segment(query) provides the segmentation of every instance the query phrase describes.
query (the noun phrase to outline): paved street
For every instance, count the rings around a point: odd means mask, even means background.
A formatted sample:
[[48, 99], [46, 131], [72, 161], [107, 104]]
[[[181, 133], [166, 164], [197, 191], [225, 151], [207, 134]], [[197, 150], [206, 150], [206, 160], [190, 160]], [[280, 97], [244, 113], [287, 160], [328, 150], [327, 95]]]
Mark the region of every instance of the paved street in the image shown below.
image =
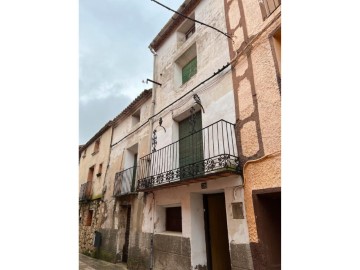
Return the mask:
[[127, 270], [126, 264], [118, 263], [119, 264], [114, 264], [104, 261], [95, 259], [85, 255], [81, 254], [79, 254], [79, 270]]

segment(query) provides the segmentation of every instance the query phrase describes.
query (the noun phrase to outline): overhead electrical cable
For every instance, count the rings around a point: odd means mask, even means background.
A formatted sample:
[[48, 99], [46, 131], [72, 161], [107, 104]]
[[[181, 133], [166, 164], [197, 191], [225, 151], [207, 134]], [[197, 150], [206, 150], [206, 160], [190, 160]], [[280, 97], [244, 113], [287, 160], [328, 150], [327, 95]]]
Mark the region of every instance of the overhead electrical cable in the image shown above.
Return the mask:
[[199, 21], [185, 15], [177, 11], [170, 8], [159, 2], [155, 0], [150, 0], [152, 1], [177, 14], [185, 18], [200, 24], [210, 28], [218, 32], [219, 32], [229, 38], [232, 39], [232, 36], [214, 27]]
[[134, 133], [142, 127], [150, 120], [161, 113], [166, 109], [168, 108], [190, 93], [194, 91], [197, 88], [217, 75], [220, 73], [230, 65], [231, 65], [232, 61], [225, 65], [217, 71], [212, 74], [214, 75], [212, 75], [198, 84], [190, 90], [180, 97], [168, 105], [158, 112], [152, 116], [148, 118], [148, 120], [141, 125], [136, 129], [115, 143], [110, 146], [112, 147], [116, 145], [126, 138]]

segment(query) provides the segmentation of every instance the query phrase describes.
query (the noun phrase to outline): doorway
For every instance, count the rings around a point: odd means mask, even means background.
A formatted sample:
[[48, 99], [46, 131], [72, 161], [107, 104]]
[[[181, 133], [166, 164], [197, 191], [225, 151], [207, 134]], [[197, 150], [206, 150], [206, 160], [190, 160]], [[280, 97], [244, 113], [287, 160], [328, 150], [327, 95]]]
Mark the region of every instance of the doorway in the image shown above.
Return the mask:
[[127, 209], [126, 225], [125, 236], [125, 242], [123, 247], [123, 251], [122, 262], [124, 262], [126, 263], [128, 259], [129, 241], [130, 232], [130, 228], [131, 212], [131, 206], [128, 206]]
[[219, 193], [215, 194], [206, 194], [203, 196], [204, 210], [205, 234], [206, 243], [207, 263], [207, 270], [231, 270], [231, 265], [229, 247], [228, 234], [226, 216], [225, 198], [224, 193]]
[[[179, 122], [179, 155], [180, 179], [192, 178], [194, 176], [202, 175], [204, 172], [204, 167], [203, 163], [204, 157], [203, 149], [202, 126], [202, 119], [201, 110], [193, 115]], [[194, 126], [192, 126], [191, 121], [193, 121]]]
[[281, 192], [265, 191], [261, 191], [261, 193], [253, 192], [253, 197], [254, 207], [256, 219], [256, 224], [259, 240], [259, 242], [261, 245], [260, 249], [264, 256], [262, 256], [263, 260], [262, 265], [265, 265], [266, 269], [273, 270], [281, 270]]

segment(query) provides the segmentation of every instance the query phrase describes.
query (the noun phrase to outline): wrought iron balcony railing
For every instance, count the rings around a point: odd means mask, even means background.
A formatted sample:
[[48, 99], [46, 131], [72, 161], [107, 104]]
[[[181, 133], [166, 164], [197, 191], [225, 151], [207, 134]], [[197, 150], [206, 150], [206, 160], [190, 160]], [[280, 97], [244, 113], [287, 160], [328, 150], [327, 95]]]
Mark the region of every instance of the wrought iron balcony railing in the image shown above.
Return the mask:
[[263, 4], [264, 12], [265, 12], [264, 17], [266, 18], [272, 14], [280, 5], [281, 4], [281, 0], [262, 0]]
[[135, 180], [137, 169], [139, 167], [132, 167], [125, 170], [116, 173], [115, 175], [114, 188], [114, 192], [113, 194], [115, 197], [135, 192]]
[[89, 181], [81, 185], [80, 189], [79, 200], [79, 201], [83, 201], [90, 200], [92, 196], [92, 181]]
[[207, 178], [215, 173], [224, 175], [229, 173], [240, 174], [240, 167], [236, 144], [235, 125], [224, 120], [220, 120], [175, 142], [141, 158], [139, 162], [138, 185], [137, 189], [140, 191], [146, 191], [162, 185], [176, 185], [181, 184], [185, 181], [188, 182], [192, 179]]

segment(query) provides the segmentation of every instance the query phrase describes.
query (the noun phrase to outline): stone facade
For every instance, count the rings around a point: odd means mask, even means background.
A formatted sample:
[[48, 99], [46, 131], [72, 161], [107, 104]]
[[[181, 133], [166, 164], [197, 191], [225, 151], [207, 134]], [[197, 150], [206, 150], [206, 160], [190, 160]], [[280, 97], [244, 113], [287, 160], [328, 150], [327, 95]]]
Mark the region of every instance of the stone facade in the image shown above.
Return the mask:
[[[99, 200], [94, 200], [90, 202], [80, 204], [80, 208], [79, 231], [79, 252], [86, 255], [95, 256], [95, 248], [93, 245], [95, 231], [99, 230], [101, 223], [102, 218], [101, 209], [103, 207], [103, 203]], [[90, 210], [93, 210], [92, 221], [90, 225], [86, 224]]]
[[[112, 134], [112, 121], [110, 121], [102, 128], [84, 145], [80, 147], [79, 154], [79, 212], [80, 217], [79, 222], [79, 252], [85, 254], [95, 257], [98, 257], [99, 255], [93, 245], [95, 231], [99, 230], [106, 214], [106, 204], [102, 199], [106, 188], [104, 184], [110, 152], [110, 145]], [[81, 188], [85, 186], [85, 189]]]

